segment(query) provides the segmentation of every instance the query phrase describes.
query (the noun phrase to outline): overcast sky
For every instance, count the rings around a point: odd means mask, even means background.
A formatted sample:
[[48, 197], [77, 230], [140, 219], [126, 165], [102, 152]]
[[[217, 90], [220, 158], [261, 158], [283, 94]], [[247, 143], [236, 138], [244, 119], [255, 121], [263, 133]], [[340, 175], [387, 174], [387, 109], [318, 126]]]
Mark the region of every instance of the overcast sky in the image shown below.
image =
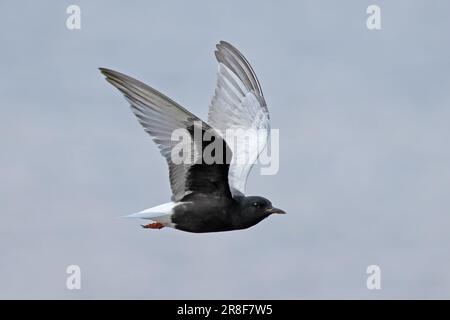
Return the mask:
[[[289, 1], [163, 1], [76, 1], [2, 1], [0, 5], [0, 215], [0, 298], [151, 298], [291, 298], [450, 298], [450, 90], [449, 1]], [[272, 126], [281, 130], [280, 172], [273, 176], [261, 176], [256, 169], [249, 180], [247, 193], [268, 197], [289, 215], [270, 217], [249, 231], [196, 235], [169, 229], [143, 230], [137, 221], [124, 220], [117, 217], [169, 201], [171, 196], [166, 163], [134, 117], [122, 96], [103, 79], [97, 67], [109, 67], [141, 79], [205, 119], [215, 83], [216, 63], [213, 52], [216, 42], [226, 40], [238, 47], [251, 62], [259, 78], [271, 112]], [[372, 3], [381, 6], [382, 30], [370, 32], [366, 26], [366, 7]], [[69, 291], [66, 287], [66, 266], [73, 264], [82, 267], [82, 290]], [[382, 271], [382, 291], [369, 291], [366, 286], [366, 267], [379, 264]], [[78, 3], [82, 13], [81, 31], [66, 29], [66, 6]]]

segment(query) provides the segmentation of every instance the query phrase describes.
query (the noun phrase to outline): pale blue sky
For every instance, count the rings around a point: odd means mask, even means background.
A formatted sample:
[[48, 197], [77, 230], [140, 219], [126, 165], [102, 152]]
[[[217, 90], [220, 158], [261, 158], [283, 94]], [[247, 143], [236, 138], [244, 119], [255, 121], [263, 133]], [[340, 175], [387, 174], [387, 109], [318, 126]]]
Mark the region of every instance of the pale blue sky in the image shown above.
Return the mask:
[[[450, 136], [450, 48], [448, 41], [450, 3], [446, 1], [289, 1], [283, 3], [264, 1], [155, 1], [95, 1], [2, 1], [0, 5], [0, 150], [0, 298], [366, 298], [450, 298], [450, 150], [448, 143]], [[261, 82], [271, 113], [273, 127], [281, 129], [281, 166], [278, 176], [261, 176], [255, 171], [249, 180], [248, 193], [267, 197], [290, 214], [269, 218], [250, 230], [218, 234], [196, 235], [165, 229], [159, 232], [143, 231], [136, 222], [117, 218], [170, 200], [166, 163], [133, 116], [122, 96], [104, 80], [96, 68], [103, 66], [135, 76], [163, 92], [205, 119], [214, 87], [216, 67], [213, 51], [216, 42], [226, 40], [238, 47], [251, 62]], [[65, 288], [65, 268], [72, 263], [82, 268], [82, 290], [70, 292]], [[366, 266], [377, 263], [382, 269], [382, 291], [375, 292], [366, 290]], [[368, 31], [365, 22], [367, 5], [376, 3], [382, 9], [382, 31]], [[69, 32], [65, 26], [67, 5], [78, 4], [82, 11], [82, 30]]]

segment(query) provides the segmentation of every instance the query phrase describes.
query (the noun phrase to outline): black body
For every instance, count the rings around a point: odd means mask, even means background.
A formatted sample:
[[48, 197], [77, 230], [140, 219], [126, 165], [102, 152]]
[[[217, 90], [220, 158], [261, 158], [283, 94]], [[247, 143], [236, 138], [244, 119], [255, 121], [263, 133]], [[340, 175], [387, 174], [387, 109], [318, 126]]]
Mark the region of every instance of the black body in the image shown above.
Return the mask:
[[273, 213], [284, 213], [280, 210], [272, 208], [270, 201], [261, 197], [214, 197], [204, 194], [188, 195], [180, 204], [174, 208], [174, 213], [171, 220], [175, 224], [175, 228], [184, 231], [196, 233], [219, 232], [246, 229], [252, 227], [266, 218]]

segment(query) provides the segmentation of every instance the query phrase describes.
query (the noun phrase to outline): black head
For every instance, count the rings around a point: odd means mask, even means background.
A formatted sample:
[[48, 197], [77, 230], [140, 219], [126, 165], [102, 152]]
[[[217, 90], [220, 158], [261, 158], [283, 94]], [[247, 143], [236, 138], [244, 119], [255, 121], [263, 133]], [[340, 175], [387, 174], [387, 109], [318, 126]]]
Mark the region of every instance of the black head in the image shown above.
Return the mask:
[[258, 222], [273, 214], [286, 214], [283, 210], [273, 207], [270, 201], [262, 197], [254, 196], [245, 197], [240, 201], [241, 209], [242, 216], [246, 217], [250, 219], [253, 219]]

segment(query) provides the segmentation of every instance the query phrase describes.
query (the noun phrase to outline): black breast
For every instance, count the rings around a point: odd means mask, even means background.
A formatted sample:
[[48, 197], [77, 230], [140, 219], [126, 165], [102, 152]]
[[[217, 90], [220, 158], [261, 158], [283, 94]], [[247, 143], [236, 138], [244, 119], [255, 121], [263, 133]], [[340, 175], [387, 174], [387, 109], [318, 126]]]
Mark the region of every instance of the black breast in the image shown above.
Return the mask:
[[232, 199], [228, 198], [203, 196], [201, 197], [193, 197], [190, 199], [186, 197], [181, 204], [175, 207], [172, 217], [172, 221], [175, 225], [177, 229], [189, 232], [198, 233], [217, 232], [234, 230], [238, 228], [234, 225], [233, 217], [237, 212], [237, 203]]

